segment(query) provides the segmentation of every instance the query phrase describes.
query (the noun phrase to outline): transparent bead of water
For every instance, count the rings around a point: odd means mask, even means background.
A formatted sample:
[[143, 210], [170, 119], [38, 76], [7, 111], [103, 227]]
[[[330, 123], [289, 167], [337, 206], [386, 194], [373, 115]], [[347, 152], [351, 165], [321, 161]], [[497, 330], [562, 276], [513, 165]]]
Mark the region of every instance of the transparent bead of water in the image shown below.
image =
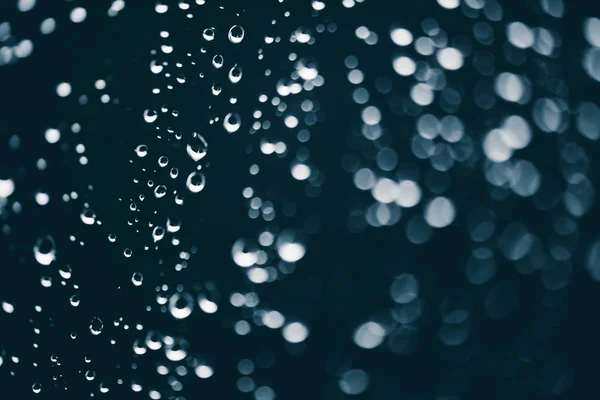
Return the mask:
[[90, 332], [94, 335], [99, 335], [101, 332], [103, 328], [103, 324], [102, 320], [97, 317], [94, 317], [90, 323], [89, 328]]
[[201, 135], [196, 132], [193, 132], [187, 145], [186, 150], [188, 154], [193, 160], [197, 162], [204, 158], [207, 152], [208, 145], [205, 139]]
[[233, 25], [230, 29], [228, 33], [228, 38], [230, 42], [236, 44], [241, 43], [244, 37], [245, 33], [243, 27], [242, 27], [238, 25]]
[[231, 83], [237, 83], [241, 80], [242, 76], [242, 68], [237, 64], [235, 64], [230, 70], [228, 76]]
[[205, 186], [205, 178], [204, 174], [200, 172], [195, 171], [190, 173], [186, 181], [186, 186], [191, 193], [197, 193], [203, 190]]
[[228, 133], [233, 133], [237, 131], [240, 127], [241, 125], [241, 119], [238, 113], [229, 113], [229, 114], [228, 113], [224, 119], [223, 124], [223, 125], [225, 129]]
[[49, 235], [45, 235], [37, 240], [34, 246], [34, 256], [37, 262], [43, 265], [50, 265], [56, 258], [56, 251], [54, 239]]
[[215, 35], [214, 30], [213, 28], [208, 28], [203, 31], [203, 37], [206, 41], [210, 41], [214, 40]]
[[222, 67], [224, 63], [224, 59], [222, 55], [215, 55], [212, 60], [212, 65], [217, 69], [221, 68]]

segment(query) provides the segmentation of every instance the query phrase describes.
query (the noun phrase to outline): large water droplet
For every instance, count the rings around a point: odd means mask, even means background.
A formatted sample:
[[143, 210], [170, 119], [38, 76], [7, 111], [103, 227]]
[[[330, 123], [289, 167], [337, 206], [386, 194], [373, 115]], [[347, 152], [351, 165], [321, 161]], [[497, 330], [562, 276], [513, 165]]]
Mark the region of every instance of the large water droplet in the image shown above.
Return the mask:
[[197, 162], [204, 158], [207, 152], [207, 147], [208, 145], [206, 141], [199, 133], [193, 132], [186, 148], [188, 154], [193, 160]]
[[194, 299], [190, 294], [186, 293], [176, 293], [171, 296], [169, 303], [169, 310], [173, 317], [177, 319], [183, 319], [188, 317], [191, 313], [194, 307]]
[[132, 276], [132, 283], [136, 286], [141, 286], [143, 282], [143, 277], [142, 273], [139, 272], [135, 272]]
[[228, 35], [228, 37], [231, 43], [237, 44], [241, 42], [242, 42], [245, 33], [243, 27], [242, 27], [238, 25], [235, 25], [230, 28]]

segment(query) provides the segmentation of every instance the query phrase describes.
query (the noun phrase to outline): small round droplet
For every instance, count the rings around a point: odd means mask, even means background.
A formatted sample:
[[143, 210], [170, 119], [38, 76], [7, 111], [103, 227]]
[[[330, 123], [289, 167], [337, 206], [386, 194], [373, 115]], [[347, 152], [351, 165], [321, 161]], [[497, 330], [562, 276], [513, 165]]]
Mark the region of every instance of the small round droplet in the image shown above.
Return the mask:
[[186, 186], [190, 192], [195, 193], [202, 191], [205, 186], [205, 177], [203, 173], [194, 171], [196, 172], [191, 172], [186, 181]]
[[214, 30], [213, 28], [208, 28], [203, 31], [203, 37], [206, 41], [210, 41], [214, 40], [215, 35]]
[[40, 393], [42, 389], [42, 385], [41, 384], [36, 382], [32, 385], [32, 389], [33, 393], [38, 394]]
[[94, 317], [90, 323], [89, 328], [90, 332], [94, 335], [99, 335], [101, 332], [103, 328], [103, 324], [102, 320], [97, 317]]
[[135, 272], [132, 276], [132, 282], [134, 286], [141, 286], [143, 282], [143, 277], [142, 273], [138, 272]]
[[79, 306], [80, 302], [80, 296], [78, 295], [72, 295], [70, 298], [70, 304], [74, 307], [75, 307]]

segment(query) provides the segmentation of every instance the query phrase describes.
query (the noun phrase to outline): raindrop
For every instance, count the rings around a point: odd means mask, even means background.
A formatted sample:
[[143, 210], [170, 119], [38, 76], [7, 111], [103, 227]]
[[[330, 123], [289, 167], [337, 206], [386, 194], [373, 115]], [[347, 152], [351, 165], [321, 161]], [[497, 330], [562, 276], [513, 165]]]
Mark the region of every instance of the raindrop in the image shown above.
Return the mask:
[[138, 157], [142, 158], [146, 156], [148, 152], [148, 148], [147, 146], [142, 144], [136, 147], [135, 151]]
[[101, 332], [104, 326], [102, 320], [96, 317], [94, 317], [90, 323], [89, 328], [90, 332], [94, 335], [99, 335]]
[[145, 122], [150, 123], [151, 123], [155, 122], [158, 116], [157, 111], [148, 109], [144, 111], [143, 115]]
[[210, 41], [214, 40], [215, 36], [214, 29], [212, 28], [208, 28], [203, 30], [203, 37], [206, 41]]
[[143, 282], [143, 277], [142, 273], [138, 272], [135, 272], [132, 276], [132, 278], [131, 279], [134, 286], [141, 286]]
[[229, 113], [229, 114], [228, 113], [224, 119], [223, 124], [223, 125], [225, 129], [228, 133], [233, 133], [237, 131], [240, 127], [241, 125], [241, 119], [238, 113]]
[[224, 60], [222, 55], [215, 55], [212, 60], [212, 65], [216, 68], [218, 69], [222, 67], [224, 63]]
[[194, 307], [194, 301], [191, 295], [187, 293], [176, 293], [171, 296], [169, 303], [169, 310], [172, 316], [177, 319], [184, 319], [188, 317], [191, 313]]
[[34, 246], [34, 256], [37, 262], [43, 265], [50, 265], [56, 258], [56, 252], [54, 239], [49, 235], [45, 235], [37, 240]]
[[241, 80], [242, 76], [242, 68], [237, 64], [235, 64], [230, 70], [228, 76], [229, 79], [231, 83], [237, 83]]
[[187, 153], [196, 163], [205, 157], [207, 153], [207, 149], [208, 145], [206, 141], [199, 133], [193, 132], [190, 138], [186, 148]]
[[165, 185], [159, 185], [155, 188], [154, 193], [156, 198], [160, 198], [164, 197], [167, 193], [167, 189]]
[[195, 171], [190, 173], [186, 181], [186, 186], [190, 192], [194, 193], [198, 193], [204, 189], [206, 181], [203, 173]]
[[228, 37], [230, 42], [236, 44], [241, 43], [244, 37], [245, 32], [244, 31], [243, 27], [242, 27], [238, 25], [233, 25], [230, 29], [228, 33]]

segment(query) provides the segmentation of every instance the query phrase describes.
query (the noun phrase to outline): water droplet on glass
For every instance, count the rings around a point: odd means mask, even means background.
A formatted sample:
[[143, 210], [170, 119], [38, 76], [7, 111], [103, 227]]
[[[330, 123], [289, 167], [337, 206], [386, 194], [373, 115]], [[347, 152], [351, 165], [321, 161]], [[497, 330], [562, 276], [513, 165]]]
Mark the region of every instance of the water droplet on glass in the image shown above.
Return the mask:
[[143, 145], [138, 145], [135, 150], [136, 153], [138, 157], [142, 158], [146, 156], [148, 152], [148, 148], [147, 146], [142, 144]]
[[225, 129], [228, 133], [233, 133], [235, 132], [240, 128], [241, 124], [241, 119], [238, 113], [228, 113], [224, 119], [223, 125]]
[[152, 234], [154, 242], [157, 242], [164, 238], [165, 233], [165, 229], [164, 228], [160, 226], [155, 226], [157, 227], [154, 227]]
[[56, 258], [56, 252], [54, 240], [50, 235], [46, 235], [38, 239], [34, 247], [34, 255], [37, 262], [43, 265], [50, 265]]
[[212, 63], [214, 67], [218, 69], [222, 67], [224, 63], [224, 60], [222, 55], [215, 55], [212, 60]]
[[96, 216], [93, 210], [89, 209], [84, 209], [80, 215], [80, 217], [83, 223], [87, 225], [93, 225], [96, 221]]
[[199, 133], [193, 132], [187, 145], [186, 150], [188, 154], [193, 160], [197, 162], [206, 156], [208, 143], [206, 141]]
[[190, 173], [186, 181], [186, 186], [190, 192], [195, 193], [202, 191], [205, 186], [205, 182], [206, 182], [204, 174], [200, 172], [195, 171]]
[[132, 283], [136, 286], [141, 286], [143, 282], [143, 277], [142, 273], [139, 272], [135, 272], [132, 276]]
[[190, 294], [186, 293], [176, 293], [171, 296], [169, 303], [169, 310], [172, 316], [177, 319], [183, 319], [188, 317], [191, 313], [194, 307], [194, 299]]
[[32, 389], [33, 393], [37, 394], [41, 392], [42, 388], [42, 386], [41, 384], [36, 382], [32, 385]]
[[230, 82], [234, 83], [238, 83], [241, 80], [242, 76], [242, 68], [237, 64], [235, 64], [230, 70], [228, 75]]
[[148, 123], [152, 123], [157, 120], [158, 115], [156, 111], [154, 110], [147, 109], [146, 111], [145, 109], [143, 116], [144, 116], [144, 120]]
[[210, 41], [214, 40], [215, 35], [214, 30], [213, 28], [208, 28], [203, 31], [203, 37], [206, 41]]
[[165, 196], [167, 192], [167, 189], [165, 185], [159, 185], [155, 188], [154, 193], [156, 198], [161, 198]]
[[96, 317], [94, 317], [90, 323], [89, 328], [90, 332], [94, 335], [99, 335], [101, 332], [103, 328], [103, 324], [102, 320]]
[[228, 35], [228, 37], [231, 43], [237, 44], [241, 42], [242, 42], [245, 33], [243, 27], [242, 27], [238, 25], [235, 25], [230, 28]]

